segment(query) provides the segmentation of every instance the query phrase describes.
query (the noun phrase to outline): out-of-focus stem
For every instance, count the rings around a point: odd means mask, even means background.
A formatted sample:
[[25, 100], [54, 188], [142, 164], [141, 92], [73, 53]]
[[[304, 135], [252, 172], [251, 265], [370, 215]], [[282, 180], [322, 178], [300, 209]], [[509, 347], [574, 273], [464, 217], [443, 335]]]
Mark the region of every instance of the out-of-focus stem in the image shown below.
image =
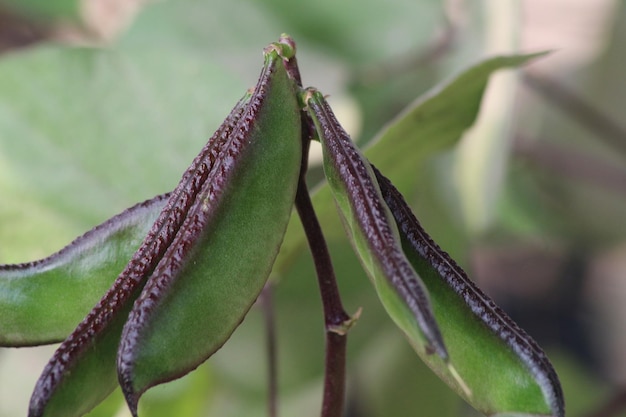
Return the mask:
[[598, 135], [597, 138], [602, 141], [623, 156], [626, 156], [626, 129], [580, 96], [569, 90], [559, 83], [546, 77], [526, 72], [523, 79], [525, 85], [537, 92], [544, 98], [554, 104], [562, 111], [581, 125]]
[[626, 409], [626, 388], [622, 388], [612, 396], [607, 402], [602, 404], [598, 409], [588, 414], [586, 417], [612, 417], [617, 416]]
[[276, 336], [276, 331], [273, 298], [273, 285], [270, 281], [265, 287], [261, 295], [261, 304], [264, 316], [266, 327], [266, 348], [268, 359], [268, 417], [277, 417], [278, 413], [277, 408], [277, 399], [278, 395], [277, 380], [277, 359]]

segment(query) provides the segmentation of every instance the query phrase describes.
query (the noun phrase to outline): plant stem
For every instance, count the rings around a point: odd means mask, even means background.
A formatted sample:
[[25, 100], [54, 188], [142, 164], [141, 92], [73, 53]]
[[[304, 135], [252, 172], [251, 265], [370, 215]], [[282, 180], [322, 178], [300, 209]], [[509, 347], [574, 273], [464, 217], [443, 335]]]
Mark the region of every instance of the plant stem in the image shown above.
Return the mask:
[[578, 95], [556, 82], [545, 77], [526, 72], [523, 79], [525, 84], [532, 89], [554, 104], [573, 120], [598, 135], [598, 139], [602, 140], [605, 144], [621, 154], [622, 156], [626, 156], [626, 129], [621, 125]]
[[313, 131], [312, 124], [307, 116], [303, 114], [303, 152], [302, 167], [296, 197], [296, 207], [303, 226], [314, 261], [323, 306], [326, 336], [325, 373], [324, 390], [321, 417], [342, 417], [344, 408], [346, 353], [347, 336], [346, 331], [352, 320], [345, 311], [342, 305], [328, 248], [315, 212], [306, 186], [305, 177], [308, 155], [309, 141]]
[[605, 189], [612, 193], [626, 195], [626, 171], [621, 164], [608, 162], [603, 158], [573, 147], [569, 144], [561, 145], [552, 142], [547, 138], [531, 138], [518, 134], [513, 144], [513, 150], [515, 155], [543, 170], [575, 182], [585, 182]]
[[623, 411], [626, 407], [626, 389], [620, 388], [607, 402], [602, 404], [598, 409], [587, 415], [587, 417], [612, 417], [616, 416]]
[[[344, 409], [347, 331], [353, 320], [345, 311], [342, 305], [329, 251], [307, 189], [305, 176], [307, 171], [310, 140], [314, 136], [315, 128], [306, 111], [301, 111], [302, 125], [302, 154], [301, 167], [295, 203], [314, 261], [323, 307], [326, 337], [325, 368], [324, 390], [321, 417], [342, 417]], [[290, 77], [302, 88], [301, 76], [295, 56], [284, 63]], [[295, 42], [289, 37], [281, 36], [279, 42], [287, 44], [295, 51], [296, 47]]]
[[273, 285], [270, 281], [264, 288], [261, 294], [261, 304], [266, 326], [266, 348], [268, 359], [268, 417], [277, 417], [278, 413], [277, 408], [277, 399], [278, 395], [277, 382], [277, 360], [276, 337], [276, 333], [273, 298]]
[[337, 331], [349, 323], [350, 318], [342, 306], [327, 246], [323, 236], [309, 196], [303, 181], [300, 181], [296, 199], [296, 206], [302, 223], [305, 230], [315, 265], [323, 305], [326, 335], [325, 379], [322, 412], [321, 417], [340, 417], [343, 412], [345, 386], [346, 336], [345, 332]]

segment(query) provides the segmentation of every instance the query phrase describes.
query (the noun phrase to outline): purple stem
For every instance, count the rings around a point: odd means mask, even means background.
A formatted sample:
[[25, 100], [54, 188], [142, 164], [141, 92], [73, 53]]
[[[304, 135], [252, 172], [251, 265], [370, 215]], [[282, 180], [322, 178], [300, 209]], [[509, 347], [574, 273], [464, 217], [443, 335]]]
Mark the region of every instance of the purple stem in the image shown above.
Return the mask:
[[303, 154], [302, 165], [296, 197], [296, 207], [304, 229], [314, 262], [323, 306], [326, 337], [325, 368], [325, 375], [323, 399], [321, 417], [342, 417], [344, 409], [346, 354], [347, 337], [346, 332], [340, 330], [347, 326], [351, 320], [350, 316], [346, 313], [342, 305], [329, 251], [316, 215], [306, 186], [305, 177], [307, 166], [309, 142], [313, 132], [312, 122], [307, 116], [303, 114]]
[[277, 404], [278, 391], [277, 386], [277, 359], [276, 336], [276, 332], [273, 297], [274, 287], [271, 282], [265, 286], [261, 295], [261, 304], [264, 316], [266, 327], [266, 347], [268, 358], [268, 417], [278, 417]]

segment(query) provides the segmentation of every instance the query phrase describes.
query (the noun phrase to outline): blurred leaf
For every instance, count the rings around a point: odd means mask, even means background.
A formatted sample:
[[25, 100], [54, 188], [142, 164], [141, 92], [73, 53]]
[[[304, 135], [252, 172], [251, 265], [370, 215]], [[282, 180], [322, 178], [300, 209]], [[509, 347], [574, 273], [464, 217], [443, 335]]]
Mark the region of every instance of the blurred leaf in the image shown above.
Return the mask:
[[372, 417], [386, 415], [397, 417], [411, 417], [416, 415], [416, 409], [421, 415], [458, 416], [463, 402], [421, 361], [415, 359], [415, 352], [396, 329], [386, 329], [372, 335], [360, 354], [353, 370], [355, 376], [354, 401], [358, 411], [362, 411], [364, 416]]
[[184, 416], [199, 416], [203, 415], [207, 407], [216, 398], [210, 393], [214, 392], [213, 379], [211, 374], [207, 366], [203, 364], [188, 375], [188, 377], [176, 380], [164, 385], [159, 386], [146, 393], [141, 402], [140, 408], [142, 416], [159, 417]]
[[[463, 134], [475, 121], [484, 91], [491, 74], [500, 69], [520, 66], [543, 54], [537, 54], [504, 56], [489, 58], [473, 66], [431, 90], [418, 99], [393, 120], [389, 122], [387, 126], [377, 137], [371, 147], [366, 150], [366, 156], [396, 184], [401, 192], [410, 188], [414, 175], [401, 175], [401, 173], [416, 172], [414, 167], [423, 162], [425, 158], [455, 145]], [[411, 158], [401, 156], [411, 154]]]
[[[417, 2], [409, 0], [395, 0], [383, 3], [370, 2], [364, 9], [362, 1], [348, 0], [339, 3], [331, 0], [324, 0], [300, 4], [285, 0], [272, 0], [267, 2], [272, 11], [282, 18], [287, 26], [285, 29], [297, 39], [301, 37], [322, 45], [336, 55], [358, 64], [378, 62], [416, 51], [421, 46], [427, 43], [439, 22], [435, 16], [440, 15], [443, 21], [443, 8], [440, 1], [432, 0]], [[416, 16], [428, 15], [431, 19], [423, 20], [416, 25]]]
[[68, 20], [73, 20], [78, 19], [82, 0], [56, 0], [52, 1], [44, 0], [1, 0], [0, 4], [4, 4], [8, 7], [20, 12], [31, 15], [34, 17], [42, 19], [59, 20], [63, 19]]
[[[1, 241], [16, 241], [14, 245], [1, 248], [2, 263], [25, 261], [59, 248], [75, 235], [132, 203], [172, 189], [181, 173], [204, 143], [208, 134], [218, 125], [246, 86], [202, 55], [171, 51], [166, 61], [150, 47], [126, 53], [69, 48], [42, 48], [10, 56], [0, 61], [0, 157], [3, 163], [0, 169], [0, 189], [4, 197], [0, 203], [0, 217], [12, 220], [11, 224], [30, 224], [32, 235], [25, 236], [23, 232], [3, 227], [0, 232]], [[28, 239], [42, 243], [35, 255], [28, 255], [28, 247], [16, 244]], [[60, 233], [51, 217], [64, 226]], [[44, 216], [34, 216], [33, 210], [44, 212]], [[33, 209], [22, 211], [21, 203]]]
[[[296, 5], [264, 5], [248, 1], [216, 0], [209, 4], [203, 0], [151, 3], [123, 39], [105, 52], [47, 52], [53, 57], [34, 59], [45, 52], [33, 50], [2, 59], [15, 59], [11, 89], [0, 80], [0, 166], [0, 263], [23, 261], [43, 257], [126, 206], [169, 189], [244, 88], [250, 86], [258, 62], [259, 46], [274, 39], [279, 31], [299, 32], [292, 14], [301, 15]], [[342, 88], [346, 75], [342, 56], [318, 52], [351, 49], [349, 62], [371, 62], [364, 54], [368, 49], [377, 54], [402, 53], [427, 42], [416, 34], [403, 36], [432, 26], [433, 15], [426, 13], [426, 3], [387, 7], [386, 25], [376, 26], [378, 31], [370, 31], [354, 17], [370, 11], [371, 2], [359, 3], [336, 12], [337, 4], [322, 4], [328, 11], [314, 13], [306, 33], [297, 35], [304, 78], [334, 95], [339, 89], [325, 87], [329, 78], [340, 78], [336, 87]], [[290, 376], [283, 384], [283, 402], [295, 397], [295, 413], [319, 404], [322, 339], [321, 314], [316, 315], [316, 290], [306, 250], [290, 259], [292, 279], [284, 280], [278, 288], [284, 295], [278, 302], [283, 324], [280, 371]], [[368, 343], [376, 328], [388, 326], [371, 288], [361, 285], [364, 278], [344, 239], [337, 234], [339, 222], [333, 208], [329, 207], [327, 232], [336, 235], [332, 242], [342, 287], [351, 310], [365, 305], [364, 319], [352, 330], [350, 347], [357, 351]], [[240, 388], [253, 385], [257, 396], [253, 409], [259, 411], [264, 405], [262, 377], [234, 379], [232, 368], [222, 367], [225, 361], [216, 356], [211, 362], [223, 370], [219, 377], [233, 388], [222, 397], [210, 397], [232, 409], [248, 399], [249, 390]], [[420, 216], [444, 215], [444, 207], [431, 207], [433, 198], [425, 200], [422, 186], [433, 188], [432, 172], [417, 164], [409, 170], [420, 184]], [[349, 43], [333, 38], [319, 41], [325, 18], [331, 19], [340, 31], [342, 18], [354, 21], [351, 30], [362, 31], [368, 43], [354, 36]], [[258, 331], [243, 337], [246, 330], [259, 324], [247, 319], [240, 331], [242, 338], [232, 340], [218, 355], [232, 350], [236, 359], [260, 342]], [[450, 245], [464, 246], [463, 237], [449, 236], [449, 215], [444, 222], [433, 221], [425, 223]], [[437, 396], [415, 394], [412, 411], [424, 408]], [[37, 137], [17, 152], [15, 138]], [[477, 54], [463, 42], [457, 49], [466, 57]], [[88, 53], [97, 56], [80, 63], [71, 56]], [[443, 393], [456, 405], [455, 397], [440, 383]], [[24, 116], [13, 121], [13, 104]], [[394, 24], [398, 17], [407, 23], [402, 28]], [[70, 141], [62, 148], [55, 144], [64, 138]], [[245, 361], [241, 361], [240, 375], [246, 375]], [[404, 39], [394, 44], [394, 32]], [[375, 102], [371, 109], [387, 105]], [[289, 7], [292, 12], [281, 11], [280, 7]], [[297, 19], [309, 20], [304, 13]], [[316, 4], [302, 6], [316, 9]], [[42, 119], [47, 111], [52, 117]]]
[[116, 389], [113, 393], [95, 408], [86, 415], [88, 417], [107, 417], [116, 416], [120, 411], [127, 408], [123, 395], [120, 389]]

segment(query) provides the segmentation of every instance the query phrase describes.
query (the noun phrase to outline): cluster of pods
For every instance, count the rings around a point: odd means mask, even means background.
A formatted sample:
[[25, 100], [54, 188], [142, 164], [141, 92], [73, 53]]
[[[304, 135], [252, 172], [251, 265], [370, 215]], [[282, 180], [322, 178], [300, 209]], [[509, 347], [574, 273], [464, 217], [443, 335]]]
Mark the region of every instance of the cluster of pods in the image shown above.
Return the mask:
[[[285, 36], [264, 50], [264, 65], [256, 86], [245, 94], [185, 172], [175, 190], [135, 206], [86, 233], [59, 252], [42, 260], [24, 264], [0, 266], [0, 345], [17, 347], [62, 342], [37, 381], [30, 403], [29, 416], [83, 416], [120, 385], [132, 414], [136, 417], [139, 398], [150, 387], [183, 376], [205, 361], [226, 342], [264, 288], [280, 248], [293, 208], [300, 196], [309, 197], [303, 182], [310, 139], [322, 142], [324, 171], [348, 235], [389, 316], [399, 326], [422, 359], [469, 404], [487, 415], [506, 414], [564, 417], [563, 395], [556, 375], [545, 354], [529, 336], [505, 315], [427, 235], [401, 195], [353, 144], [319, 90], [302, 88], [293, 39]], [[85, 287], [85, 300], [75, 300], [76, 308], [51, 313], [35, 306], [44, 298], [63, 297], [65, 287]], [[120, 272], [106, 292], [91, 283], [99, 274], [117, 267]], [[341, 313], [329, 329], [342, 338], [354, 320]], [[311, 213], [298, 207], [303, 224], [311, 221]], [[95, 297], [100, 300], [85, 315], [85, 304]]]

